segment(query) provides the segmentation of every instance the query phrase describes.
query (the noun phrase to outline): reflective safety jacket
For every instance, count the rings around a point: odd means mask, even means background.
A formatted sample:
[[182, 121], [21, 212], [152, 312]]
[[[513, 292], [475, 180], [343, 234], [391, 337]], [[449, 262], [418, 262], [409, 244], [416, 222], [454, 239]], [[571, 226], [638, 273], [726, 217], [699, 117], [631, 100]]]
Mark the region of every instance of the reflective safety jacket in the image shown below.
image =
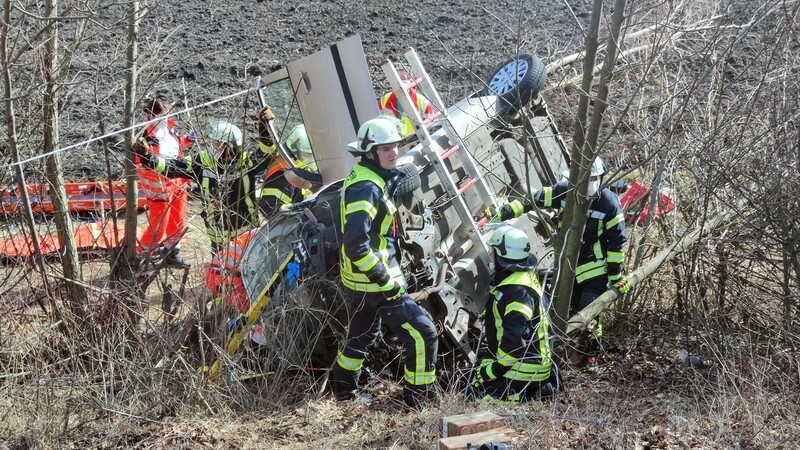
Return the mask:
[[259, 225], [260, 221], [256, 200], [256, 177], [265, 171], [273, 162], [274, 148], [262, 146], [260, 155], [249, 151], [242, 151], [238, 153], [236, 160], [227, 166], [219, 165], [206, 149], [195, 156], [169, 160], [154, 155], [144, 163], [159, 173], [171, 178], [178, 177], [193, 179], [200, 187], [204, 206], [203, 216], [206, 222], [207, 231], [212, 242], [221, 243], [248, 229]]
[[[414, 127], [409, 117], [403, 113], [402, 105], [398, 100], [394, 92], [389, 92], [382, 97], [379, 101], [379, 108], [382, 114], [391, 115], [402, 120], [404, 124], [404, 128], [402, 134], [404, 137], [414, 132]], [[414, 88], [409, 88], [408, 93], [412, 101], [415, 105], [423, 118], [429, 116], [434, 113], [432, 104], [425, 96], [418, 94]]]
[[[168, 159], [173, 159], [183, 157], [183, 150], [193, 143], [185, 136], [177, 136], [174, 131], [174, 119], [168, 118], [149, 125], [145, 130], [144, 136], [157, 140], [158, 145], [151, 145], [152, 154]], [[167, 201], [175, 190], [181, 189], [185, 182], [168, 179], [149, 168], [139, 165], [136, 169], [139, 182], [138, 186], [143, 195], [150, 200], [156, 200]], [[146, 119], [151, 120], [152, 116]]]
[[513, 272], [491, 291], [493, 298], [488, 302], [485, 323], [485, 330], [490, 356], [481, 359], [481, 366], [490, 365], [506, 379], [525, 382], [542, 382], [549, 379], [552, 363], [552, 353], [549, 332], [550, 323], [548, 313], [541, 300], [542, 294], [542, 287], [535, 271]]
[[396, 209], [391, 197], [396, 181], [401, 175], [397, 170], [387, 171], [362, 158], [353, 168], [343, 183], [341, 206], [341, 218], [343, 238], [341, 250], [341, 276], [344, 286], [356, 292], [371, 293], [381, 293], [391, 289], [395, 281], [402, 286], [407, 285], [396, 257], [396, 228], [394, 220]]
[[[583, 240], [576, 269], [576, 280], [579, 284], [598, 277], [607, 277], [612, 281], [619, 278], [621, 273], [621, 265], [624, 259], [624, 251], [627, 241], [625, 226], [624, 215], [617, 196], [608, 189], [603, 189], [591, 203], [583, 236]], [[559, 218], [566, 204], [568, 188], [568, 181], [562, 181], [550, 187], [546, 187], [534, 193], [532, 202], [541, 208], [559, 208]], [[532, 206], [529, 200], [514, 200], [509, 205], [513, 211], [513, 216], [518, 217], [523, 213], [531, 210]]]

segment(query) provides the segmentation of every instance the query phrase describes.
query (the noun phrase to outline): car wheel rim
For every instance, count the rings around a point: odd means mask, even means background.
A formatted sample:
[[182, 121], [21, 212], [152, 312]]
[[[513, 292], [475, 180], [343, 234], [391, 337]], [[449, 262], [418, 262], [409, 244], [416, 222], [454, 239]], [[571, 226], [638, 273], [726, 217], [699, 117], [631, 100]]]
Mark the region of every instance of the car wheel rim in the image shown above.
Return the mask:
[[491, 91], [498, 95], [503, 95], [517, 88], [528, 72], [529, 67], [527, 61], [523, 60], [516, 60], [508, 63], [497, 72], [489, 83], [489, 87]]

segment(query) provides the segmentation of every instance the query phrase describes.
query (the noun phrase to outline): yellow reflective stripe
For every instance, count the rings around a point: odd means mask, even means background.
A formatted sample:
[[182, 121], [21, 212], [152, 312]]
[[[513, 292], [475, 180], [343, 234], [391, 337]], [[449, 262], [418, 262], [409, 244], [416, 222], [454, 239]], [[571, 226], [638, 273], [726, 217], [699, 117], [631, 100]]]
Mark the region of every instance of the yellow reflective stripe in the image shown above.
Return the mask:
[[269, 146], [264, 144], [264, 143], [259, 141], [259, 147], [261, 152], [265, 155], [273, 155], [277, 152], [274, 151], [278, 148], [276, 144], [269, 145]]
[[504, 378], [516, 381], [535, 381], [540, 382], [549, 379], [550, 375], [550, 370], [551, 366], [548, 364], [546, 367], [542, 365], [541, 371], [534, 373], [522, 372], [512, 369], [510, 369], [505, 375], [504, 373]]
[[367, 255], [360, 259], [352, 262], [354, 265], [364, 272], [368, 271], [374, 267], [379, 261], [378, 257], [372, 252], [369, 252]]
[[609, 281], [613, 281], [612, 282], [620, 280], [622, 276], [620, 275], [622, 274], [617, 274], [613, 275], [609, 275], [608, 277]]
[[521, 201], [517, 200], [513, 200], [509, 205], [512, 211], [513, 215], [513, 217], [519, 217], [524, 211], [524, 206]]
[[577, 276], [578, 275], [601, 268], [605, 268], [605, 264], [603, 260], [599, 261], [594, 261], [578, 266], [575, 272]]
[[597, 320], [597, 324], [595, 327], [593, 331], [593, 336], [598, 339], [602, 337], [603, 335], [603, 330], [604, 314], [602, 313], [598, 316]]
[[622, 263], [624, 259], [624, 253], [622, 252], [612, 251], [608, 251], [607, 254], [607, 259], [608, 263]]
[[526, 319], [530, 319], [533, 317], [533, 313], [532, 308], [525, 304], [520, 302], [511, 302], [506, 306], [505, 313], [506, 317], [510, 312], [517, 312], [522, 314]]
[[404, 137], [409, 135], [413, 133], [414, 131], [414, 127], [411, 120], [408, 116], [404, 115], [403, 115], [401, 120], [403, 123], [403, 127], [401, 135]]
[[429, 385], [435, 383], [436, 379], [435, 371], [432, 371], [416, 373], [410, 372], [408, 369], [404, 369], [404, 378], [409, 385], [420, 386], [424, 386]]
[[542, 293], [542, 288], [541, 283], [534, 271], [526, 271], [524, 272], [516, 272], [506, 278], [492, 290], [493, 294], [497, 292], [498, 288], [507, 285], [520, 285], [530, 287], [541, 297]]
[[413, 327], [410, 323], [406, 322], [400, 326], [406, 330], [414, 341], [415, 360], [413, 368], [405, 367], [404, 373], [406, 382], [413, 386], [421, 386], [432, 384], [435, 380], [435, 369], [432, 371], [425, 371], [426, 364], [426, 352], [424, 340], [420, 332]]
[[498, 343], [502, 342], [502, 337], [504, 329], [503, 327], [502, 318], [500, 315], [498, 305], [499, 301], [492, 301], [492, 317], [494, 318], [496, 333], [496, 339]]
[[550, 207], [552, 206], [553, 196], [553, 188], [551, 187], [544, 187], [542, 191], [544, 196], [544, 200], [543, 201], [544, 207]]
[[623, 214], [618, 214], [606, 223], [605, 226], [606, 229], [610, 229], [614, 227], [620, 223], [624, 220], [624, 218]]
[[606, 274], [606, 270], [605, 266], [603, 266], [593, 270], [585, 272], [578, 276], [576, 276], [576, 280], [579, 284], [587, 280], [601, 276]]
[[164, 173], [166, 170], [167, 166], [166, 161], [165, 159], [160, 157], [156, 157], [156, 163], [154, 169], [156, 172], [160, 173]]
[[342, 277], [342, 283], [348, 288], [354, 291], [361, 292], [369, 293], [373, 293], [382, 292], [379, 286], [373, 283], [358, 283], [350, 280], [346, 278]]
[[585, 272], [589, 271], [594, 270], [600, 267], [605, 267], [605, 260], [598, 260], [582, 264], [577, 267], [575, 271], [576, 275], [579, 275]]
[[511, 366], [517, 363], [518, 359], [512, 355], [505, 352], [498, 345], [497, 360], [499, 362], [505, 366]]
[[364, 359], [352, 358], [346, 356], [339, 350], [337, 360], [337, 364], [342, 368], [346, 370], [355, 372], [359, 371], [362, 367]]
[[348, 204], [345, 209], [345, 216], [359, 211], [363, 211], [367, 213], [371, 219], [374, 219], [377, 214], [377, 208], [372, 204], [366, 200], [362, 200]]
[[251, 221], [257, 226], [259, 222], [259, 218], [258, 211], [252, 197], [249, 193], [251, 192], [251, 181], [249, 176], [246, 175], [242, 177], [242, 182], [243, 192], [245, 195], [244, 199], [250, 215]]
[[601, 244], [599, 240], [597, 240], [593, 245], [592, 247], [594, 256], [598, 260], [602, 260], [604, 257]]
[[283, 204], [288, 204], [292, 203], [292, 200], [286, 193], [279, 189], [275, 188], [265, 188], [263, 187], [258, 190], [257, 197], [266, 197], [271, 196], [276, 198]]
[[393, 93], [389, 92], [382, 97], [380, 101], [380, 109], [382, 110], [387, 109], [387, 105]]

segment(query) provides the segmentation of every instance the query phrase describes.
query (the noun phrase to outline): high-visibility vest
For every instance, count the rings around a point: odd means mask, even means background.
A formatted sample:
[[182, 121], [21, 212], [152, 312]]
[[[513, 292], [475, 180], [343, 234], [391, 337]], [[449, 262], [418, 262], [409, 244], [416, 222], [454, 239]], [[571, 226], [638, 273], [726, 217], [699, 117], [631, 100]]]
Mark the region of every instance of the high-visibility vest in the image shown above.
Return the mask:
[[[343, 285], [354, 291], [361, 292], [378, 293], [383, 291], [383, 287], [369, 280], [366, 273], [376, 265], [378, 261], [382, 262], [392, 279], [402, 285], [406, 284], [401, 269], [393, 257], [393, 252], [389, 247], [389, 243], [386, 237], [390, 234], [393, 223], [395, 213], [397, 209], [386, 193], [386, 181], [367, 167], [357, 162], [346, 179], [342, 188], [341, 213], [342, 233], [346, 220], [346, 216], [350, 213], [364, 209], [373, 219], [373, 229], [370, 233], [377, 237], [377, 248], [371, 248], [370, 254], [362, 260], [352, 261], [347, 255], [343, 246], [341, 250], [341, 265], [340, 274]], [[373, 205], [363, 201], [345, 204], [345, 194], [348, 188], [357, 183], [366, 181], [375, 184], [380, 190], [382, 194], [382, 205]], [[383, 215], [379, 216], [382, 211]]]
[[[402, 106], [398, 101], [394, 92], [389, 92], [382, 97], [379, 101], [379, 108], [382, 114], [387, 115], [391, 115], [402, 120], [404, 124], [404, 128], [401, 133], [404, 137], [413, 133], [414, 128], [409, 117], [403, 113]], [[433, 113], [433, 107], [429, 100], [422, 95], [418, 95], [415, 89], [409, 87], [408, 93], [412, 101], [415, 105], [422, 116], [425, 117]]]
[[[502, 376], [510, 380], [528, 382], [542, 382], [549, 378], [552, 365], [552, 353], [549, 332], [550, 323], [548, 313], [541, 300], [543, 293], [543, 289], [536, 273], [532, 271], [514, 272], [490, 291], [494, 297], [500, 292], [500, 287], [511, 285], [518, 285], [531, 288], [539, 297], [537, 314], [540, 321], [535, 326], [527, 321], [526, 326], [534, 326], [525, 354], [520, 358], [507, 353], [500, 347], [505, 330], [503, 319], [508, 313], [521, 313], [529, 322], [534, 316], [534, 312], [528, 302], [514, 301], [507, 302], [501, 309], [501, 299], [493, 298], [488, 307], [489, 311], [485, 320], [492, 320], [496, 334], [489, 339], [492, 344], [496, 342], [497, 348], [490, 348], [495, 354], [496, 361], [510, 369]], [[487, 358], [481, 361], [481, 366], [492, 364], [495, 360]]]

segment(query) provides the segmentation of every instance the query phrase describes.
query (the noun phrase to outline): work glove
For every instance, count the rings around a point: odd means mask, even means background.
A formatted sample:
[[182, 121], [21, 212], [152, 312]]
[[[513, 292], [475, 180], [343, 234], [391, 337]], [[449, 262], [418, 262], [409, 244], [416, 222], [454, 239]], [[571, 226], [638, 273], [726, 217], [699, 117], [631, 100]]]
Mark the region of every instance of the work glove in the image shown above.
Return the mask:
[[623, 278], [615, 283], [613, 286], [616, 289], [623, 295], [627, 294], [630, 290], [631, 286], [627, 279]]
[[404, 287], [395, 281], [391, 281], [392, 285], [388, 290], [383, 290], [383, 293], [387, 301], [391, 301], [399, 299], [406, 291]]
[[262, 108], [258, 114], [258, 120], [266, 122], [275, 120], [277, 118], [276, 117], [271, 109], [271, 107], [267, 105], [263, 109]]
[[510, 204], [505, 204], [500, 208], [499, 212], [492, 220], [492, 222], [497, 222], [509, 220], [514, 218], [514, 212]]
[[623, 278], [621, 274], [613, 274], [608, 277], [609, 281], [609, 285], [618, 291], [623, 295], [627, 294], [630, 290], [631, 286], [627, 279]]
[[132, 149], [134, 153], [140, 156], [145, 158], [149, 157], [151, 153], [151, 149], [150, 145], [147, 141], [147, 139], [143, 137], [139, 137], [132, 145]]
[[196, 128], [192, 130], [186, 135], [187, 140], [192, 143], [194, 143], [199, 137], [201, 133], [201, 132], [200, 128]]
[[477, 369], [472, 381], [472, 386], [477, 388], [488, 382], [492, 381], [501, 376], [507, 371], [507, 368], [496, 362], [492, 362], [494, 363], [483, 365]]

